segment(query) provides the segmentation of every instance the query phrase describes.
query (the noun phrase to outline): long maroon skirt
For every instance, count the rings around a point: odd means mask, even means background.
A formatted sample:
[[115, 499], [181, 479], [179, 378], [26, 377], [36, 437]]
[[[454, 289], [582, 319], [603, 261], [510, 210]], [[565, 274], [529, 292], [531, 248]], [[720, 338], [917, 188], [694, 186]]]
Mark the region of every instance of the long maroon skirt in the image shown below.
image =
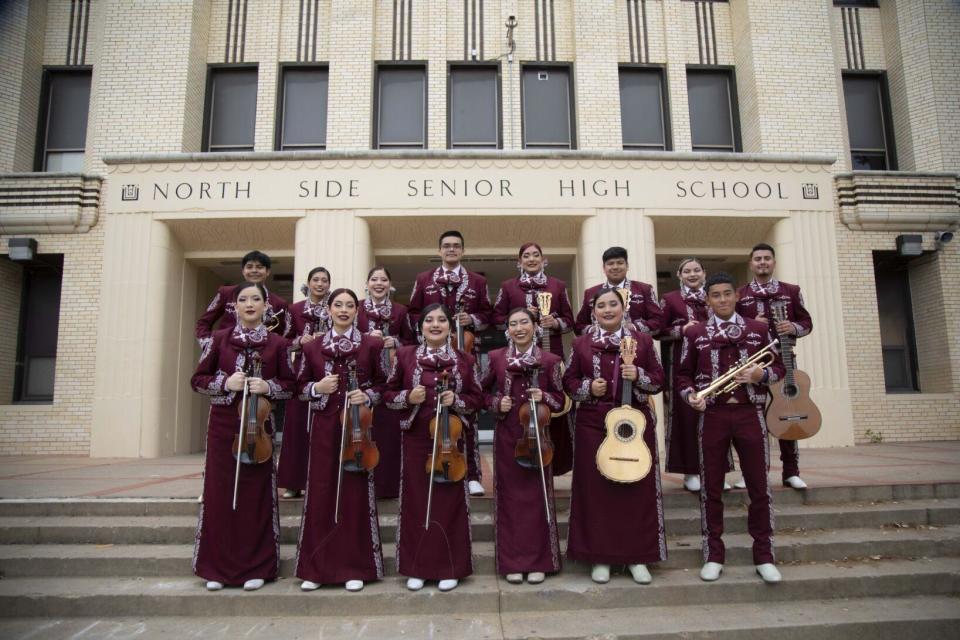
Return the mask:
[[517, 440], [521, 437], [523, 430], [518, 421], [516, 407], [504, 419], [496, 424], [494, 438], [494, 479], [496, 564], [498, 574], [537, 572], [560, 572], [561, 564], [551, 468], [544, 469], [549, 509], [549, 525], [545, 504], [542, 479], [538, 469], [524, 468], [517, 463], [514, 455]]
[[338, 477], [340, 465], [341, 424], [338, 413], [325, 415], [315, 414], [311, 432], [307, 487], [298, 545], [296, 577], [321, 584], [341, 583], [351, 580], [376, 580], [383, 578], [383, 564], [377, 512], [372, 473], [343, 471], [337, 524], [334, 520]]
[[603, 421], [606, 409], [597, 406], [584, 404], [579, 407], [576, 420], [574, 466], [567, 554], [570, 559], [596, 564], [645, 564], [665, 560], [667, 556], [660, 478], [654, 419], [648, 406], [642, 409], [649, 421], [644, 434], [644, 439], [653, 457], [653, 466], [649, 474], [638, 482], [626, 484], [614, 482], [603, 477], [596, 466], [596, 453], [605, 436]]
[[374, 473], [376, 499], [395, 498], [399, 496], [401, 461], [401, 443], [400, 412], [389, 409], [385, 406], [379, 406], [374, 411], [374, 419], [373, 436], [380, 454], [380, 459]]
[[295, 399], [286, 401], [286, 410], [281, 449], [278, 464], [277, 483], [281, 488], [301, 491], [305, 489], [307, 481], [307, 471], [310, 448], [307, 424], [308, 412], [308, 403]]
[[239, 427], [239, 417], [234, 406], [213, 406], [210, 412], [204, 473], [203, 496], [196, 534], [193, 567], [194, 573], [206, 580], [232, 585], [239, 585], [250, 579], [274, 580], [278, 574], [280, 537], [275, 468], [272, 460], [258, 465], [240, 465], [237, 510], [232, 509], [236, 462], [232, 452], [233, 441]]
[[564, 475], [572, 470], [574, 457], [573, 436], [573, 428], [572, 421], [576, 411], [572, 410], [566, 414], [552, 419], [549, 426], [551, 439], [554, 445], [554, 455], [551, 467], [553, 477]]
[[402, 433], [402, 461], [399, 512], [397, 561], [398, 571], [402, 575], [428, 580], [458, 579], [472, 575], [472, 566], [468, 495], [466, 481], [444, 484], [434, 482], [430, 523], [429, 528], [424, 528], [428, 496], [429, 476], [426, 472], [426, 462], [431, 453], [432, 441], [429, 432], [430, 411], [420, 411], [410, 429]]

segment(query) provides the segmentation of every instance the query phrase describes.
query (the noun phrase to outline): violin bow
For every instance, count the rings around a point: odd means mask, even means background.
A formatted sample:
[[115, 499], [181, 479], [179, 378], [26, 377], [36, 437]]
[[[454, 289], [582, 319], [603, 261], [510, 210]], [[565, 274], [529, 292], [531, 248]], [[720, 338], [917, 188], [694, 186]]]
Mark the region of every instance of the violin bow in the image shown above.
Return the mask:
[[338, 472], [338, 477], [334, 517], [334, 523], [338, 525], [339, 508], [343, 471], [343, 466], [341, 458], [345, 443], [346, 433], [346, 427], [348, 407], [348, 397], [349, 391], [344, 390], [343, 413], [341, 425], [341, 440], [340, 447], [337, 454]]
[[236, 453], [236, 460], [235, 481], [233, 494], [232, 509], [235, 511], [237, 507], [237, 501], [241, 452], [242, 446], [244, 443], [244, 431], [246, 419], [247, 400], [249, 393], [249, 383], [245, 378], [241, 406], [240, 426], [238, 436], [238, 445]]
[[440, 399], [441, 393], [437, 393], [437, 402], [435, 414], [435, 430], [432, 444], [431, 459], [431, 467], [428, 490], [428, 498], [425, 521], [424, 525], [425, 529], [429, 529], [432, 501], [432, 492], [434, 477], [437, 445], [440, 428], [441, 400]]
[[[540, 435], [539, 432], [539, 421], [536, 403], [531, 394], [529, 398], [531, 414], [531, 419], [534, 424], [534, 431], [536, 439], [538, 460], [538, 465], [540, 473], [545, 507], [545, 513], [548, 526], [551, 524], [548, 494], [545, 479], [545, 472], [543, 466], [543, 455]], [[539, 375], [539, 369], [534, 368], [532, 375], [534, 378]]]

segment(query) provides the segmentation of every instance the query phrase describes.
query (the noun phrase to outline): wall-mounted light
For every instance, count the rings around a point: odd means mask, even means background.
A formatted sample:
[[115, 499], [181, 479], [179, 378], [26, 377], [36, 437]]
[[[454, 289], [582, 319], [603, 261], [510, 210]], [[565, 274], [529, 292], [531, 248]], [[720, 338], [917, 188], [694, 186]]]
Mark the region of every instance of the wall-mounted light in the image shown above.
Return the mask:
[[943, 249], [944, 245], [952, 241], [954, 237], [954, 233], [950, 231], [937, 231], [935, 234], [935, 245], [937, 250]]
[[918, 234], [904, 234], [896, 236], [896, 244], [898, 255], [903, 256], [917, 256], [922, 255], [923, 251], [922, 244], [923, 240], [923, 236]]
[[11, 261], [18, 262], [29, 262], [33, 261], [37, 254], [38, 242], [32, 238], [10, 238], [8, 241], [8, 257]]

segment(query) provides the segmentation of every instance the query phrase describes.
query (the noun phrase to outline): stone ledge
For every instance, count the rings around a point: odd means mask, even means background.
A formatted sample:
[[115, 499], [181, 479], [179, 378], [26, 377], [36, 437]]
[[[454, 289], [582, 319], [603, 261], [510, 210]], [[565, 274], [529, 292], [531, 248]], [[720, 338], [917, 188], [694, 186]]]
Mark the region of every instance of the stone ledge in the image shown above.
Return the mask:
[[864, 231], [937, 231], [957, 228], [960, 223], [960, 175], [953, 173], [913, 173], [884, 171], [880, 172], [858, 171], [849, 173], [838, 174], [835, 178], [836, 193], [842, 222], [851, 230]]
[[74, 173], [19, 173], [0, 175], [0, 234], [20, 234], [85, 233], [97, 223], [99, 209], [102, 178]]

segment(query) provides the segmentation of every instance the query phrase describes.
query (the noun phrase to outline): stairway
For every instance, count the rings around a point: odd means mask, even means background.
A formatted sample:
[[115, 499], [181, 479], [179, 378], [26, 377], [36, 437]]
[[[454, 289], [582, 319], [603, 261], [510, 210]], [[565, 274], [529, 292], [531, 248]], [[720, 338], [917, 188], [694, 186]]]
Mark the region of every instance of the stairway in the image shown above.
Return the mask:
[[[417, 593], [408, 592], [394, 571], [395, 501], [380, 503], [387, 579], [349, 595], [339, 584], [304, 594], [292, 574], [301, 501], [281, 502], [281, 579], [252, 594], [235, 588], [209, 594], [190, 570], [198, 504], [184, 499], [0, 500], [0, 638], [162, 638], [266, 636], [272, 638], [441, 638], [648, 639], [673, 637], [752, 638], [847, 638], [957, 638], [960, 618], [960, 484], [943, 483], [776, 491], [776, 553], [785, 582], [767, 586], [754, 574], [746, 526], [745, 491], [726, 494], [727, 564], [720, 582], [707, 584], [697, 578], [701, 562], [698, 499], [680, 492], [665, 495], [669, 560], [653, 568], [653, 585], [636, 586], [622, 570], [603, 587], [589, 581], [589, 567], [566, 562], [563, 573], [539, 585], [511, 585], [494, 573], [492, 500], [474, 499], [471, 505], [476, 574], [451, 593], [441, 594], [432, 585]], [[568, 498], [560, 498], [561, 536], [565, 536]]]

